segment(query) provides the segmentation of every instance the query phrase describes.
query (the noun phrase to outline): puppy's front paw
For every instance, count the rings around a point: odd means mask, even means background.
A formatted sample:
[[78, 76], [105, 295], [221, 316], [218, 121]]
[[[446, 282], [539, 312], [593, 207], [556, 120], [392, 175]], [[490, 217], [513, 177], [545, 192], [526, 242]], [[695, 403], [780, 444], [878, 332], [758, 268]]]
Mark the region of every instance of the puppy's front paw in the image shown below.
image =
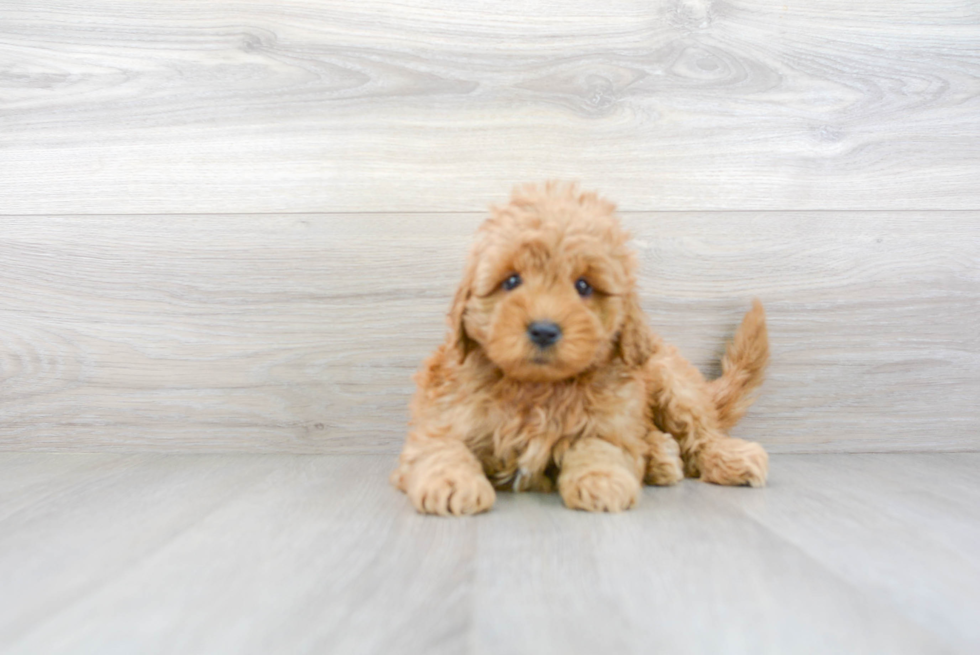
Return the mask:
[[723, 485], [748, 485], [754, 487], [765, 486], [768, 470], [768, 456], [762, 446], [757, 443], [735, 438], [725, 438], [707, 444], [698, 455], [698, 465], [701, 479], [707, 482]]
[[641, 487], [638, 478], [625, 468], [609, 466], [582, 471], [570, 476], [564, 476], [559, 479], [559, 489], [564, 502], [569, 508], [595, 512], [619, 512], [629, 509], [636, 504]]
[[680, 457], [666, 459], [649, 459], [647, 463], [644, 480], [646, 484], [660, 486], [668, 486], [673, 485], [681, 481], [684, 477], [684, 471], [682, 462]]
[[678, 445], [673, 438], [662, 433], [650, 434], [647, 438], [649, 449], [646, 459], [644, 482], [649, 485], [668, 486], [680, 482], [684, 477], [684, 470]]
[[495, 502], [495, 491], [487, 478], [482, 474], [464, 469], [418, 475], [409, 486], [408, 495], [416, 509], [421, 513], [428, 514], [461, 516], [482, 512], [490, 509]]

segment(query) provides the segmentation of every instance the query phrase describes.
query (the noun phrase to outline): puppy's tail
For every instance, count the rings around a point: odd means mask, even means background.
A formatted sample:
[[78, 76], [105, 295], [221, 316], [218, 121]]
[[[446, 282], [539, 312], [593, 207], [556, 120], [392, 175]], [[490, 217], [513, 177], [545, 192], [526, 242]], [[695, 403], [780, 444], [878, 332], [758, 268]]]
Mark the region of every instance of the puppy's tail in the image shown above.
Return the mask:
[[752, 308], [744, 317], [732, 340], [728, 345], [722, 361], [722, 375], [708, 384], [718, 411], [722, 429], [727, 430], [737, 423], [743, 416], [755, 399], [752, 393], [764, 380], [764, 370], [769, 360], [769, 344], [764, 310], [760, 300], [754, 300]]

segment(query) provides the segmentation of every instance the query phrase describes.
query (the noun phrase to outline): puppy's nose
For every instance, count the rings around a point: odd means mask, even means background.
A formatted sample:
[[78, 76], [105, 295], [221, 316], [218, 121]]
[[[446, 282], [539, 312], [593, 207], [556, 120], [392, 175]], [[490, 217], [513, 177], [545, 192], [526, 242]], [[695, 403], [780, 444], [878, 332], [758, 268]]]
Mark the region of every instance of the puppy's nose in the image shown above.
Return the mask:
[[562, 332], [560, 328], [556, 323], [549, 321], [535, 321], [530, 324], [527, 330], [530, 340], [540, 348], [545, 348], [551, 346], [561, 338]]

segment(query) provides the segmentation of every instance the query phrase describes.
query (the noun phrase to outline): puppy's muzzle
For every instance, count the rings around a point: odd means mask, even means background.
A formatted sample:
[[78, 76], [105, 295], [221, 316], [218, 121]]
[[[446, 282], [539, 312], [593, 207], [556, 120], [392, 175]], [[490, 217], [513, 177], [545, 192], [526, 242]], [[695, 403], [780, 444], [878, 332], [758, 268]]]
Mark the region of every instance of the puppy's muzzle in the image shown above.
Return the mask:
[[528, 326], [527, 331], [530, 340], [538, 347], [542, 349], [547, 348], [553, 345], [561, 338], [562, 334], [561, 328], [555, 323], [550, 321], [535, 321]]

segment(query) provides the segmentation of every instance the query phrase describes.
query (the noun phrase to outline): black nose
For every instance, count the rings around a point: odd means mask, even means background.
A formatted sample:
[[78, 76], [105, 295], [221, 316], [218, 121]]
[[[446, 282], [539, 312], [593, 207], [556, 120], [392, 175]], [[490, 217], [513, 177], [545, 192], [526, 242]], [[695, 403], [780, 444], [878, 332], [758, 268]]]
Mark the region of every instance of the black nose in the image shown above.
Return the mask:
[[527, 332], [531, 341], [541, 348], [545, 348], [551, 346], [559, 340], [562, 334], [560, 327], [556, 323], [549, 321], [535, 321], [528, 326]]

